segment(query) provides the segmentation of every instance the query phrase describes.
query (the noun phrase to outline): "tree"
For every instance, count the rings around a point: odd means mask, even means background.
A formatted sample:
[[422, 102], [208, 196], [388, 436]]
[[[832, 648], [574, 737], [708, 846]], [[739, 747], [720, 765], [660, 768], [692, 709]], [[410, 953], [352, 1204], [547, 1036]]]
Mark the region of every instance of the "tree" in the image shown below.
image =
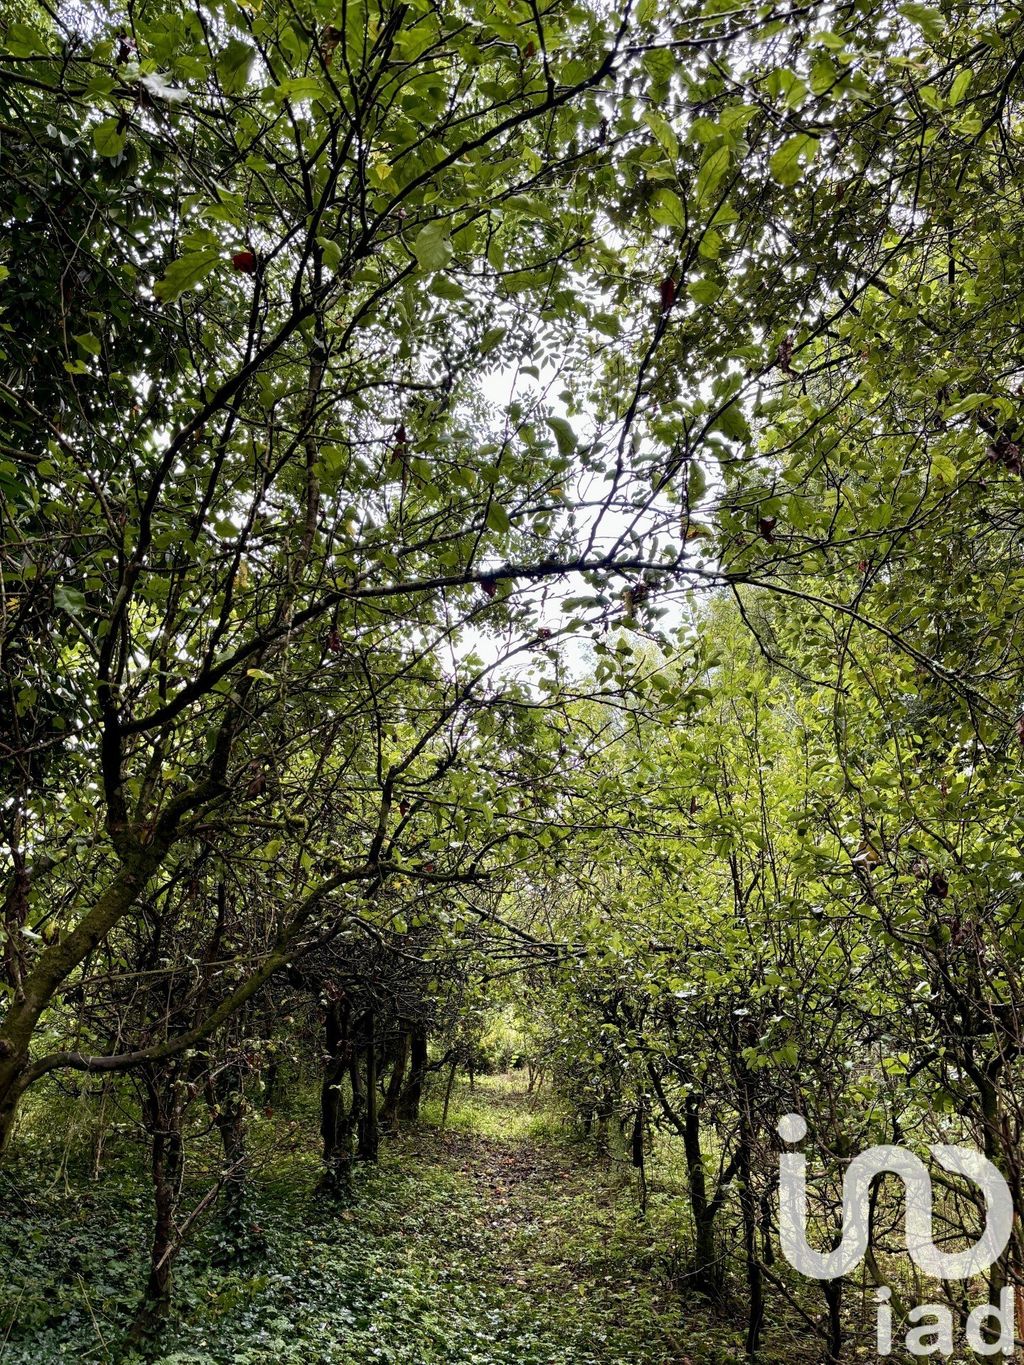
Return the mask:
[[[201, 1028], [208, 1032], [286, 961], [343, 888], [372, 890], [391, 873], [389, 831], [400, 779], [480, 701], [491, 668], [464, 663], [446, 680], [437, 658], [483, 617], [512, 636], [513, 654], [534, 638], [533, 609], [516, 587], [587, 561], [571, 548], [555, 487], [568, 466], [569, 430], [536, 425], [544, 404], [511, 407], [498, 442], [484, 440], [468, 397], [482, 356], [505, 356], [497, 315], [518, 308], [503, 285], [512, 273], [532, 300], [572, 268], [565, 229], [529, 191], [563, 184], [584, 157], [563, 109], [592, 100], [612, 69], [617, 30], [573, 11], [564, 35], [578, 54], [556, 73], [476, 18], [453, 28], [432, 9], [354, 12], [344, 33], [309, 12], [206, 17], [187, 9], [154, 11], [130, 33], [100, 13], [87, 36], [40, 17], [9, 31], [8, 85], [20, 119], [6, 162], [19, 238], [7, 274], [6, 401], [14, 407], [3, 469], [9, 576], [21, 589], [6, 656], [15, 790], [10, 829], [8, 1008], [0, 1041], [0, 1111], [5, 1132], [24, 1087], [66, 1056], [32, 1059], [29, 1049], [57, 991], [138, 905], [152, 879], [212, 815], [255, 809], [276, 756], [296, 755], [295, 781], [326, 764], [293, 747], [293, 724], [331, 727], [318, 708], [370, 719], [332, 773], [369, 760], [377, 801], [362, 848], [301, 840], [302, 891], [271, 952]], [[51, 895], [57, 871], [43, 848], [73, 848], [81, 864], [61, 907], [59, 940], [33, 952], [21, 942], [33, 899]], [[393, 708], [416, 707], [419, 686], [434, 716], [400, 756], [388, 747]], [[71, 183], [95, 187], [90, 203], [64, 213]], [[264, 844], [264, 858], [291, 866], [291, 839]], [[551, 319], [533, 345], [548, 346], [571, 320]], [[344, 701], [324, 695], [329, 674], [344, 675]], [[279, 829], [293, 834], [302, 817], [275, 809]], [[532, 145], [547, 147], [542, 176]]]

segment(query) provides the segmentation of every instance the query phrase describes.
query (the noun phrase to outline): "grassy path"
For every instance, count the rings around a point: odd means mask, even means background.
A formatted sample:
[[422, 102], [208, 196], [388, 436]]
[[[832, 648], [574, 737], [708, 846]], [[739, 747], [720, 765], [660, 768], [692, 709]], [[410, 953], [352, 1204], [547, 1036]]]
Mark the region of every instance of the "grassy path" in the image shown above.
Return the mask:
[[[404, 1362], [450, 1362], [454, 1365], [583, 1365], [663, 1365], [687, 1359], [667, 1338], [651, 1265], [644, 1265], [644, 1235], [619, 1172], [585, 1162], [553, 1130], [547, 1112], [523, 1093], [518, 1078], [488, 1078], [471, 1094], [464, 1086], [456, 1100], [444, 1135], [426, 1126], [394, 1147], [379, 1175], [371, 1176], [352, 1222], [370, 1227], [379, 1247], [393, 1235], [403, 1241], [402, 1265], [395, 1270], [431, 1287], [432, 1306], [397, 1333], [384, 1329], [389, 1340], [381, 1359]], [[394, 1190], [394, 1178], [409, 1183], [392, 1235], [377, 1220], [377, 1200]]]
[[[646, 1237], [623, 1182], [623, 1172], [587, 1162], [550, 1131], [549, 1117], [503, 1077], [493, 1079], [472, 1095], [462, 1094], [452, 1128], [425, 1157], [425, 1176], [454, 1184], [462, 1210], [453, 1263], [455, 1277], [505, 1322], [504, 1339], [495, 1349], [495, 1362], [571, 1362], [586, 1365], [631, 1361], [655, 1364], [683, 1359], [668, 1339]], [[431, 1229], [427, 1242], [443, 1248], [452, 1232], [443, 1221]]]
[[[262, 1171], [256, 1196], [269, 1254], [244, 1271], [213, 1268], [217, 1226], [211, 1223], [184, 1254], [177, 1275], [174, 1320], [153, 1360], [165, 1365], [506, 1365], [705, 1365], [730, 1358], [682, 1340], [676, 1299], [665, 1287], [664, 1267], [650, 1228], [639, 1220], [621, 1168], [593, 1162], [567, 1143], [548, 1113], [523, 1093], [520, 1079], [496, 1077], [456, 1092], [446, 1132], [437, 1132], [438, 1110], [428, 1106], [422, 1127], [384, 1145], [380, 1166], [359, 1170], [358, 1198], [350, 1209], [326, 1208], [311, 1196], [317, 1168], [307, 1121], [298, 1122], [293, 1151], [278, 1154]], [[111, 1169], [91, 1209], [53, 1189], [21, 1187], [34, 1229], [14, 1247], [0, 1238], [0, 1338], [18, 1306], [0, 1365], [52, 1365], [61, 1360], [127, 1362], [139, 1359], [118, 1345], [138, 1292], [148, 1216], [148, 1194], [138, 1175]]]

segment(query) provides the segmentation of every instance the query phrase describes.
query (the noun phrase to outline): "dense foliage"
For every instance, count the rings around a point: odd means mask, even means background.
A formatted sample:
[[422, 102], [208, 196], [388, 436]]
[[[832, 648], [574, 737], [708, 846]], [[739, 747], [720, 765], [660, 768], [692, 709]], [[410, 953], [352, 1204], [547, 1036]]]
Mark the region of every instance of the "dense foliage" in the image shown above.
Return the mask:
[[[660, 1251], [675, 1293], [742, 1325], [742, 1350], [753, 1359], [783, 1330], [831, 1362], [856, 1350], [852, 1281], [800, 1282], [778, 1256], [777, 1117], [808, 1118], [817, 1240], [833, 1240], [844, 1162], [869, 1143], [971, 1142], [1000, 1169], [1024, 1217], [1024, 987], [1021, 928], [1023, 527], [1021, 78], [1024, 18], [1012, 3], [843, 0], [794, 6], [645, 0], [613, 10], [573, 0], [392, 0], [109, 4], [12, 0], [0, 17], [0, 613], [0, 1145], [16, 1172], [60, 1130], [66, 1177], [100, 1179], [109, 1138], [129, 1191], [111, 1226], [134, 1219], [142, 1164], [152, 1181], [144, 1280], [111, 1309], [117, 1349], [155, 1351], [173, 1306], [172, 1267], [206, 1237], [214, 1280], [284, 1259], [303, 1225], [277, 1176], [281, 1152], [318, 1149], [303, 1195], [342, 1242], [357, 1171], [432, 1098], [442, 1130], [461, 1074], [525, 1065], [570, 1129], [631, 1170], [638, 1209], [655, 1222], [680, 1171], [677, 1241]], [[899, 1319], [929, 1296], [907, 1269], [897, 1183], [877, 1187], [864, 1284], [888, 1287]], [[32, 1262], [34, 1234], [60, 1239], [30, 1181], [6, 1208], [5, 1255]], [[25, 1277], [0, 1322], [27, 1360], [45, 1317]], [[934, 1216], [954, 1243], [978, 1221], [968, 1188], [948, 1181]], [[1019, 1230], [982, 1289], [1024, 1288]], [[332, 1290], [357, 1314], [358, 1237]], [[935, 1285], [964, 1319], [975, 1285]], [[289, 1113], [315, 1103], [318, 1137]]]

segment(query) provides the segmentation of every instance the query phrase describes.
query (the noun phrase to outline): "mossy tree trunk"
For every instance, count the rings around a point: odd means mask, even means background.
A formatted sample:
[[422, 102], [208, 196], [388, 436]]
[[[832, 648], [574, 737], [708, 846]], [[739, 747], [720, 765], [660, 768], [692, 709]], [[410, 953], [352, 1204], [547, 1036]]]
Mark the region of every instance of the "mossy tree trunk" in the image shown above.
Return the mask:
[[212, 1084], [213, 1115], [221, 1140], [224, 1165], [224, 1185], [221, 1223], [222, 1235], [214, 1259], [218, 1264], [234, 1264], [241, 1263], [265, 1251], [265, 1240], [256, 1225], [250, 1205], [249, 1184], [249, 1165], [245, 1121], [246, 1106], [243, 1071], [239, 1065], [232, 1063], [222, 1069]]
[[147, 1067], [142, 1074], [142, 1118], [150, 1140], [151, 1171], [154, 1205], [154, 1222], [146, 1287], [131, 1329], [131, 1337], [136, 1343], [157, 1334], [170, 1312], [173, 1262], [177, 1251], [176, 1220], [184, 1171], [184, 1155], [181, 1130], [182, 1101], [176, 1068]]

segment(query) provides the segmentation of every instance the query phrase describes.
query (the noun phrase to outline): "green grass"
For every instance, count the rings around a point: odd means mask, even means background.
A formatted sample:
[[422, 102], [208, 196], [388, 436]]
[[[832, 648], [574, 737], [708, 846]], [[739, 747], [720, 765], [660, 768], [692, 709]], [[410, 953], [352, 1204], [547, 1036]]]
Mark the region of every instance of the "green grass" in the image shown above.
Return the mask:
[[[283, 1365], [291, 1361], [346, 1365], [367, 1361], [574, 1365], [653, 1357], [638, 1355], [624, 1304], [637, 1288], [610, 1271], [602, 1234], [578, 1237], [587, 1176], [585, 1168], [551, 1166], [560, 1119], [502, 1078], [485, 1078], [474, 1091], [458, 1086], [443, 1136], [432, 1128], [440, 1119], [440, 1097], [426, 1103], [423, 1126], [385, 1145], [380, 1166], [358, 1170], [358, 1201], [348, 1209], [326, 1207], [312, 1195], [317, 1169], [313, 1135], [304, 1123], [293, 1150], [278, 1152], [262, 1171], [254, 1193], [268, 1244], [267, 1258], [245, 1273], [214, 1270], [209, 1263], [216, 1222], [208, 1224], [182, 1257], [176, 1278], [176, 1315], [153, 1359], [165, 1365]], [[98, 1185], [53, 1183], [40, 1164], [14, 1168], [15, 1205], [0, 1234], [2, 1296], [3, 1365], [46, 1365], [63, 1359], [129, 1361], [137, 1358], [122, 1343], [141, 1281], [148, 1226], [148, 1191], [129, 1148], [113, 1144], [105, 1176]]]
[[[340, 1365], [631, 1365], [719, 1365], [740, 1359], [741, 1327], [733, 1320], [712, 1317], [706, 1304], [685, 1304], [669, 1281], [678, 1257], [678, 1194], [655, 1191], [647, 1219], [639, 1217], [627, 1163], [594, 1159], [546, 1098], [525, 1096], [525, 1077], [482, 1077], [473, 1091], [462, 1081], [454, 1090], [444, 1133], [439, 1131], [443, 1087], [436, 1078], [420, 1126], [384, 1143], [379, 1166], [358, 1168], [356, 1202], [339, 1210], [313, 1196], [317, 1171], [314, 1105], [304, 1096], [288, 1110], [298, 1117], [283, 1143], [281, 1122], [253, 1121], [253, 1145], [261, 1163], [252, 1193], [268, 1246], [266, 1257], [244, 1271], [218, 1271], [209, 1262], [218, 1237], [215, 1217], [206, 1223], [181, 1258], [175, 1280], [175, 1315], [151, 1360], [162, 1365]], [[149, 1194], [138, 1151], [124, 1139], [112, 1142], [102, 1180], [94, 1185], [77, 1170], [71, 1182], [53, 1181], [53, 1157], [41, 1143], [0, 1179], [8, 1212], [0, 1231], [0, 1353], [0, 1365], [53, 1365], [62, 1360], [128, 1363], [141, 1359], [122, 1344], [141, 1283], [149, 1225]]]
[[[554, 1108], [549, 1095], [526, 1095], [524, 1073], [477, 1076], [474, 1087], [461, 1077], [453, 1088], [445, 1126], [448, 1131], [508, 1142], [564, 1142], [569, 1135], [568, 1119]], [[421, 1113], [422, 1121], [425, 1126], [439, 1127], [443, 1110], [444, 1084], [439, 1081], [425, 1098]]]

